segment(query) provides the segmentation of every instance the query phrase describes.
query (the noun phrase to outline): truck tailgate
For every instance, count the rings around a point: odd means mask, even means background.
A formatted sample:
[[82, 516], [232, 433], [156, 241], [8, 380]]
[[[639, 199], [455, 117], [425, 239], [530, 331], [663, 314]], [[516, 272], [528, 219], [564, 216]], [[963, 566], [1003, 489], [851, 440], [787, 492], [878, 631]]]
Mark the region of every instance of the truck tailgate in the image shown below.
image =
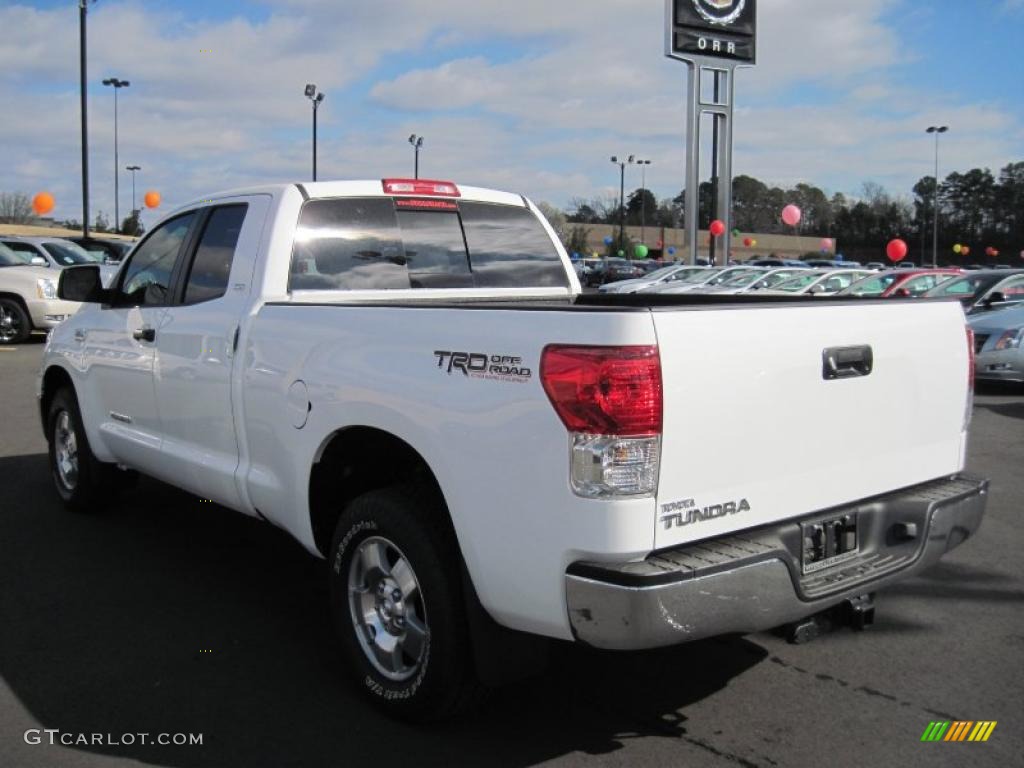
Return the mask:
[[[654, 309], [653, 314], [662, 360], [664, 395], [664, 423], [655, 547], [660, 549], [831, 508], [959, 471], [962, 467], [969, 362], [962, 309], [956, 302], [895, 301], [767, 306], [710, 307], [705, 309]], [[853, 361], [847, 377], [829, 379], [827, 356]], [[869, 347], [872, 360], [870, 374], [860, 362]]]

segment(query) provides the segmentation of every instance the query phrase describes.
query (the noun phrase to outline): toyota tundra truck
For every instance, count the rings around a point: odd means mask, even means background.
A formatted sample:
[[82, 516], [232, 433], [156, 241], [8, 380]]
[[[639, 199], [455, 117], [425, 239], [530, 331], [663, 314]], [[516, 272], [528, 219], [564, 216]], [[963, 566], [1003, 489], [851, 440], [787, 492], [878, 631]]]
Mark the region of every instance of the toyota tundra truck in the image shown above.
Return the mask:
[[553, 639], [627, 651], [791, 625], [827, 610], [862, 609], [878, 589], [923, 571], [978, 530], [988, 482], [962, 473], [972, 408], [973, 347], [959, 302], [744, 296], [585, 295], [558, 237], [532, 203], [522, 196], [438, 181], [389, 179], [271, 186], [210, 196], [171, 213], [138, 244], [107, 288], [94, 265], [63, 270], [58, 295], [87, 305], [49, 334], [37, 387], [55, 490], [72, 511], [102, 510], [139, 472], [283, 529], [326, 565], [340, 648], [361, 690], [397, 717], [422, 720], [452, 715], [512, 668], [529, 668]]

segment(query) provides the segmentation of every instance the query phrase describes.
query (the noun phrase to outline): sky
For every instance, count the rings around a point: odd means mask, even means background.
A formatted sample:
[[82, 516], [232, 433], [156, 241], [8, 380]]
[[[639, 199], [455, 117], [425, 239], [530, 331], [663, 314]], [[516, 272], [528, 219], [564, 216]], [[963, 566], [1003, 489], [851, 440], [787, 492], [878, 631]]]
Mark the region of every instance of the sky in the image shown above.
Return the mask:
[[[309, 180], [312, 111], [302, 89], [313, 82], [327, 95], [319, 112], [319, 178], [377, 178], [413, 175], [409, 134], [422, 134], [421, 176], [510, 190], [565, 208], [571, 199], [616, 196], [619, 176], [609, 156], [634, 154], [651, 160], [645, 182], [659, 198], [678, 195], [685, 177], [685, 65], [664, 57], [663, 0], [520, 0], [514, 6], [489, 0], [175, 0], [100, 0], [89, 6], [88, 49], [91, 212], [114, 213], [113, 89], [102, 86], [103, 78], [118, 77], [132, 84], [119, 92], [119, 165], [139, 164], [138, 199], [148, 189], [162, 193], [162, 212], [214, 192], [251, 184]], [[923, 130], [934, 123], [951, 126], [942, 138], [941, 173], [1024, 161], [1024, 0], [759, 0], [758, 65], [737, 72], [734, 171], [784, 186], [803, 181], [854, 197], [867, 180], [905, 197], [919, 178], [932, 173], [934, 142]], [[78, 77], [78, 4], [76, 0], [0, 1], [0, 191], [52, 192], [56, 218], [81, 218], [80, 135]], [[132, 208], [131, 175], [121, 171], [121, 218]], [[628, 170], [627, 190], [641, 186], [640, 170]], [[143, 221], [152, 224], [159, 212], [146, 212]]]

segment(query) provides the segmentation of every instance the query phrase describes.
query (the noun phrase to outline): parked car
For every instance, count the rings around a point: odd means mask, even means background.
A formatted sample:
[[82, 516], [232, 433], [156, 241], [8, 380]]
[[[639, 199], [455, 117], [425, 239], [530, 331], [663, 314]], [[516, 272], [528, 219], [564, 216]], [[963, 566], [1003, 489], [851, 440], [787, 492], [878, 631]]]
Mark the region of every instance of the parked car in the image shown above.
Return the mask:
[[65, 239], [78, 245], [88, 252], [99, 257], [107, 264], [119, 264], [131, 249], [134, 243], [122, 240], [116, 240], [93, 237], [86, 238], [82, 237], [69, 237]]
[[48, 268], [60, 270], [71, 266], [95, 264], [101, 265], [101, 275], [105, 287], [109, 286], [117, 272], [117, 267], [103, 264], [102, 258], [88, 252], [77, 244], [59, 237], [3, 237], [0, 241], [12, 250], [45, 259]]
[[752, 273], [736, 273], [718, 285], [708, 290], [709, 293], [737, 295], [771, 288], [807, 270], [798, 268], [775, 268]]
[[850, 286], [854, 282], [872, 273], [863, 269], [854, 270], [816, 270], [800, 274], [763, 292], [763, 293], [801, 295], [820, 295], [824, 296], [833, 295]]
[[880, 271], [885, 270], [889, 268], [886, 264], [879, 262], [869, 262], [864, 265], [865, 269]]
[[[869, 620], [873, 592], [923, 571], [974, 534], [984, 514], [988, 481], [963, 475], [970, 352], [960, 306], [950, 301], [861, 306], [852, 331], [850, 314], [821, 303], [730, 296], [732, 303], [694, 311], [689, 296], [583, 296], [558, 237], [533, 204], [516, 194], [406, 179], [265, 186], [208, 197], [172, 211], [133, 249], [110, 289], [102, 288], [98, 265], [70, 267], [60, 274], [59, 294], [90, 303], [50, 333], [36, 392], [55, 493], [72, 510], [102, 511], [132, 469], [281, 528], [325, 562], [327, 600], [345, 667], [366, 697], [396, 717], [418, 720], [442, 718], [477, 701], [482, 678], [512, 677], [542, 660], [548, 638], [628, 651], [773, 628], [837, 606]], [[265, 647], [254, 668], [276, 663], [280, 649]], [[828, 415], [822, 418], [778, 418], [796, 412]], [[880, 440], [878, 424], [899, 424]]]
[[925, 297], [959, 298], [967, 315], [998, 308], [1024, 301], [1024, 269], [1011, 270], [988, 270], [972, 271], [958, 278], [946, 281], [926, 293]]
[[82, 304], [58, 300], [57, 295], [57, 281], [55, 273], [47, 268], [32, 264], [32, 257], [22, 253], [18, 253], [0, 244], [0, 344], [12, 344], [21, 342], [28, 338], [32, 330], [47, 330], [55, 327], [79, 309]]
[[706, 267], [692, 266], [681, 264], [675, 264], [647, 274], [643, 277], [603, 284], [599, 289], [601, 293], [633, 293], [659, 285], [671, 283], [680, 280], [693, 273], [706, 270]]
[[821, 269], [842, 269], [861, 268], [860, 262], [832, 259], [806, 259], [806, 266]]
[[977, 379], [982, 380], [1024, 383], [1024, 305], [1016, 305], [976, 315], [969, 319], [969, 324], [975, 335], [975, 375]]
[[913, 270], [892, 270], [868, 276], [854, 283], [838, 294], [842, 295], [875, 298], [900, 297], [920, 297], [940, 283], [963, 274], [957, 269]]
[[754, 258], [743, 263], [747, 266], [770, 267], [787, 267], [806, 268], [810, 265], [802, 260], [766, 257], [764, 258]]
[[759, 274], [764, 272], [764, 268], [731, 266], [729, 267], [711, 267], [698, 272], [692, 272], [680, 280], [664, 283], [646, 289], [642, 292], [649, 293], [668, 294], [672, 295], [693, 292], [701, 292], [719, 285], [731, 277], [741, 274]]

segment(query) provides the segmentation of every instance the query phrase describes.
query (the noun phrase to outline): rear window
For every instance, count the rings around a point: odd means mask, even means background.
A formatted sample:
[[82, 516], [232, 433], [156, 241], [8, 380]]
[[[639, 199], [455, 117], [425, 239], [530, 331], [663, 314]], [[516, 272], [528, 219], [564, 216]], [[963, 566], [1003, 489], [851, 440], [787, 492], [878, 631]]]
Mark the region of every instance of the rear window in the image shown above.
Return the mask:
[[303, 208], [294, 247], [289, 286], [290, 290], [388, 290], [445, 288], [499, 288], [568, 287], [568, 278], [557, 250], [538, 220], [528, 208], [464, 201], [430, 205], [429, 209], [418, 210], [413, 202], [405, 202], [399, 211], [391, 198], [344, 198], [309, 201]]

